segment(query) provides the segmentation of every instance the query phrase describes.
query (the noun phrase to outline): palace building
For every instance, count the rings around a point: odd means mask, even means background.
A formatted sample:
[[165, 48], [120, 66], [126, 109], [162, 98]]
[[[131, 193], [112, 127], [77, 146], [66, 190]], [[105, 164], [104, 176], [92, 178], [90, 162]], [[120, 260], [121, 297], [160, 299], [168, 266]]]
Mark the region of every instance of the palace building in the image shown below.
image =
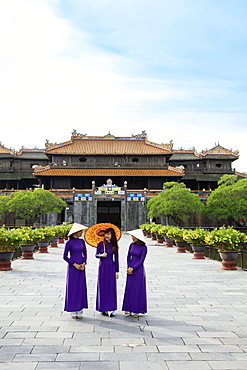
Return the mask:
[[218, 144], [212, 149], [197, 153], [195, 149], [186, 150], [182, 149], [174, 150], [173, 143], [160, 144], [149, 141], [145, 132], [127, 137], [117, 137], [109, 133], [104, 136], [89, 136], [78, 133], [74, 130], [69, 141], [57, 144], [46, 142], [45, 149], [23, 149], [18, 152], [14, 152], [2, 146], [0, 148], [0, 186], [3, 194], [9, 189], [22, 189], [40, 187], [52, 191], [67, 202], [68, 206], [63, 217], [63, 221], [76, 222], [82, 223], [88, 226], [98, 222], [113, 222], [124, 230], [136, 228], [142, 223], [146, 221], [146, 201], [163, 190], [163, 182], [174, 181], [183, 181], [192, 192], [197, 192], [202, 199], [208, 196], [217, 186], [217, 182], [223, 174], [234, 174], [232, 167], [232, 162], [239, 158], [239, 153], [224, 148]]

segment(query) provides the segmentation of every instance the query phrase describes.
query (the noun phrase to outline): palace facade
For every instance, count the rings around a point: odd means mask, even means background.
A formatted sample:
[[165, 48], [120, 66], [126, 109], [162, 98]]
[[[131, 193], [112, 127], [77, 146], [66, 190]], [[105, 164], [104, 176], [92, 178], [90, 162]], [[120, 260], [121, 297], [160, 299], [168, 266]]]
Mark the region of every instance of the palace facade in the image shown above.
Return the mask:
[[212, 149], [197, 153], [195, 149], [187, 150], [182, 149], [174, 150], [172, 143], [160, 144], [149, 141], [145, 132], [127, 137], [117, 137], [109, 133], [105, 136], [95, 137], [77, 133], [74, 129], [69, 141], [57, 144], [46, 142], [45, 149], [23, 149], [18, 152], [13, 152], [4, 147], [0, 147], [0, 186], [3, 190], [41, 187], [52, 191], [69, 203], [63, 218], [64, 221], [75, 221], [89, 226], [96, 222], [112, 222], [125, 230], [137, 227], [146, 220], [146, 201], [162, 190], [164, 182], [173, 181], [183, 181], [192, 192], [197, 192], [201, 198], [206, 197], [211, 191], [217, 187], [217, 182], [223, 174], [234, 174], [232, 167], [232, 162], [239, 158], [239, 153], [224, 148], [218, 144]]

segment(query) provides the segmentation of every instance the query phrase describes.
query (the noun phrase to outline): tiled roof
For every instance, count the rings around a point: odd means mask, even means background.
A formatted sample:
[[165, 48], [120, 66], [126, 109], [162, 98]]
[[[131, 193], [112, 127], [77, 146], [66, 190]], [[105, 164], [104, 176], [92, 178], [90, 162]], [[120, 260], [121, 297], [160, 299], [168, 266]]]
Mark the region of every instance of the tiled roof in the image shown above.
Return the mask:
[[201, 152], [201, 156], [206, 157], [204, 156], [209, 156], [213, 155], [213, 156], [217, 155], [221, 156], [224, 155], [236, 157], [238, 158], [239, 156], [239, 151], [235, 151], [229, 150], [219, 145], [216, 145], [216, 146], [209, 150], [203, 151]]
[[6, 148], [2, 145], [0, 145], [0, 151], [1, 155], [3, 153], [8, 153], [12, 154], [12, 151], [11, 150]]
[[235, 171], [235, 173], [234, 174], [242, 178], [247, 178], [247, 173], [240, 173], [242, 172]]
[[181, 170], [176, 168], [170, 167], [167, 169], [123, 169], [119, 168], [109, 169], [85, 169], [63, 168], [59, 168], [46, 166], [41, 168], [37, 168], [34, 172], [35, 177], [36, 176], [95, 176], [136, 176], [141, 177], [139, 176], [158, 177], [182, 177], [185, 173]]
[[72, 138], [70, 141], [59, 144], [52, 146], [48, 146], [45, 152], [48, 154], [57, 154], [80, 155], [92, 155], [117, 154], [142, 155], [151, 154], [158, 155], [171, 154], [172, 151], [169, 145], [159, 144], [154, 143], [142, 138], [141, 139], [135, 138], [116, 138], [112, 139], [102, 138], [89, 138]]

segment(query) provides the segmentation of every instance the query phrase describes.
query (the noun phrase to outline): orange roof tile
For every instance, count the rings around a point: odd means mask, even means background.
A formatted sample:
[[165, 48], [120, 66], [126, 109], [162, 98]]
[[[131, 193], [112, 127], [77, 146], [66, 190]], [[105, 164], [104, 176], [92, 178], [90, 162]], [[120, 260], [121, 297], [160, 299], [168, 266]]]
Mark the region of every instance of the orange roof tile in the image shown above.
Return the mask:
[[209, 150], [203, 151], [201, 152], [201, 156], [206, 157], [204, 156], [211, 155], [231, 155], [237, 157], [239, 157], [239, 151], [237, 150], [233, 152], [232, 150], [229, 150], [223, 147], [218, 144], [218, 145]]
[[7, 153], [12, 154], [12, 151], [10, 149], [6, 148], [2, 145], [0, 145], [0, 153]]
[[158, 177], [180, 177], [184, 175], [183, 171], [176, 168], [176, 169], [172, 167], [168, 167], [168, 169], [123, 169], [119, 168], [109, 169], [85, 169], [63, 168], [59, 168], [46, 166], [44, 167], [35, 169], [34, 175], [39, 176], [99, 176], [136, 176], [141, 177], [139, 176]]
[[131, 155], [154, 154], [154, 155], [171, 154], [172, 151], [168, 144], [158, 144], [154, 143], [142, 138], [118, 138], [108, 139], [102, 137], [98, 138], [84, 137], [82, 138], [73, 138], [69, 141], [59, 144], [48, 146], [45, 151], [48, 154], [86, 155], [86, 154], [91, 155], [127, 154]]

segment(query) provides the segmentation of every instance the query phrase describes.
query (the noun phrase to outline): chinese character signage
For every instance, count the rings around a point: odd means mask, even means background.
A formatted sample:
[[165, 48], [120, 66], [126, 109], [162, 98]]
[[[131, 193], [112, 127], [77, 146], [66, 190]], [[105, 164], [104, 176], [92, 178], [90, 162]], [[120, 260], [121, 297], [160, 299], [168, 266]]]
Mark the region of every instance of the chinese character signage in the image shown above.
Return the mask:
[[145, 194], [138, 193], [136, 194], [128, 194], [127, 199], [127, 201], [143, 201], [145, 200], [144, 195]]
[[96, 188], [95, 195], [124, 195], [124, 189], [113, 184], [111, 179], [108, 179], [106, 183], [100, 187]]
[[90, 193], [76, 193], [75, 196], [75, 201], [92, 201], [92, 194]]

